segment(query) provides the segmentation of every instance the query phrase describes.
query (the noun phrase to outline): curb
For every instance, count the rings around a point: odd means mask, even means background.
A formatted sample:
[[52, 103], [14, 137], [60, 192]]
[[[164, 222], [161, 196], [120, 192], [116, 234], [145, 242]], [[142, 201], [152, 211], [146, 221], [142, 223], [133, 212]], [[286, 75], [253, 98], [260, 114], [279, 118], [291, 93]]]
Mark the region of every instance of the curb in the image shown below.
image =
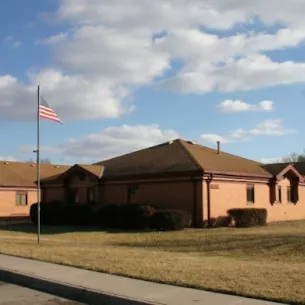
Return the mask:
[[82, 303], [89, 305], [156, 305], [156, 303], [145, 302], [128, 298], [125, 298], [122, 296], [111, 294], [105, 292], [92, 290], [81, 287], [70, 285], [66, 283], [52, 281], [44, 278], [40, 278], [35, 276], [16, 272], [16, 271], [0, 269], [0, 281], [1, 281], [21, 286], [53, 295], [59, 297]]

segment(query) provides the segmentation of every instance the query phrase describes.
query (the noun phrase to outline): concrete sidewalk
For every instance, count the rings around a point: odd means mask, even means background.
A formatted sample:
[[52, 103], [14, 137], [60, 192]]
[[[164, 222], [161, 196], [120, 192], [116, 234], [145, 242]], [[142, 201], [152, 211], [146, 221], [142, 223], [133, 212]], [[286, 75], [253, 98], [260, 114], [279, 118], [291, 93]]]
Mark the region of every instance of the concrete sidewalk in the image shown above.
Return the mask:
[[198, 290], [154, 283], [95, 272], [64, 266], [32, 260], [3, 255], [0, 255], [0, 281], [4, 281], [34, 289], [87, 304], [98, 305], [139, 305], [143, 304], [184, 305], [194, 304], [199, 305], [274, 305], [277, 304], [263, 301], [209, 292]]

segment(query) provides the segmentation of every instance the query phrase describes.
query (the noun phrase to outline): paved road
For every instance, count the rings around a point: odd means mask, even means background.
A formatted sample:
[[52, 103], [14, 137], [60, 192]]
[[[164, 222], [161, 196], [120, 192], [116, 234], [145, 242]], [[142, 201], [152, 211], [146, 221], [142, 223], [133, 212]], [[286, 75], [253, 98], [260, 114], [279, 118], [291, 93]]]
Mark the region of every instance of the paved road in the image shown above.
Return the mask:
[[23, 305], [82, 305], [82, 304], [60, 298], [33, 290], [3, 282], [0, 281], [0, 305], [18, 305], [22, 304]]

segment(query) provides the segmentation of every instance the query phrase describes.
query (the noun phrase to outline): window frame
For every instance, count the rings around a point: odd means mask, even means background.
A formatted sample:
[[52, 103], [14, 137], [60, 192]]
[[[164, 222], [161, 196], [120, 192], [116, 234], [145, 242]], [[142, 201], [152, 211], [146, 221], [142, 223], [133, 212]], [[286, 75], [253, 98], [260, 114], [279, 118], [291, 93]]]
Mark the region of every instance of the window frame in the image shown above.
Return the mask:
[[291, 186], [287, 186], [287, 190], [286, 188], [287, 194], [287, 203], [289, 204], [293, 204], [294, 202], [293, 193], [294, 189], [293, 186], [289, 185]]
[[[28, 192], [26, 191], [16, 191], [15, 196], [15, 205], [18, 206], [27, 206], [28, 204]], [[24, 197], [25, 199], [25, 203], [22, 203], [22, 199], [23, 197], [21, 196], [26, 196]], [[19, 198], [20, 200], [17, 199]]]
[[277, 202], [280, 203], [282, 203], [282, 187], [280, 184], [277, 189], [278, 194], [278, 198]]
[[[246, 200], [248, 205], [254, 205], [255, 203], [255, 185], [253, 184], [247, 184], [246, 187]], [[251, 195], [250, 197], [253, 197], [249, 199], [249, 195], [249, 191], [251, 191]]]
[[[96, 200], [95, 187], [91, 186], [92, 187], [87, 187], [87, 202], [90, 203], [94, 203]], [[92, 199], [90, 198], [90, 194], [92, 194]]]

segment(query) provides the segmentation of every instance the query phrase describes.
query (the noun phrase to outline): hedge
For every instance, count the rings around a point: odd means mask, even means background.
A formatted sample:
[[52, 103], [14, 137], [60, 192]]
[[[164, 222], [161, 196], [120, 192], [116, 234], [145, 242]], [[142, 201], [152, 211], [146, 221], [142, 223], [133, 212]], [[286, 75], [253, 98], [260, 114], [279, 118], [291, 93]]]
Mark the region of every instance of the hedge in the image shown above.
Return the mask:
[[[89, 205], [82, 205], [68, 204], [57, 201], [47, 203], [40, 203], [40, 218], [41, 224], [54, 225], [92, 225], [97, 222], [94, 221], [94, 217], [93, 208]], [[37, 224], [37, 218], [38, 204], [36, 203], [31, 206], [30, 211], [30, 215], [31, 221], [35, 224]]]
[[171, 210], [167, 209], [169, 210], [157, 210], [155, 214], [152, 216], [151, 227], [156, 230], [164, 231], [177, 230], [181, 230], [190, 227], [192, 222], [191, 216], [188, 212], [180, 210]]
[[232, 223], [232, 217], [230, 216], [220, 216], [216, 218], [214, 217], [210, 218], [210, 221], [206, 220], [203, 221], [203, 227], [206, 228], [226, 227], [230, 226]]
[[[167, 231], [170, 230], [180, 230], [191, 226], [191, 222], [192, 220], [190, 214], [184, 211], [176, 210], [157, 210], [153, 207], [149, 205], [129, 204], [131, 205], [116, 205], [114, 204], [101, 206], [74, 204], [67, 204], [63, 202], [54, 201], [56, 202], [45, 203], [41, 203], [41, 224], [56, 225], [97, 225], [105, 229], [145, 230], [150, 229]], [[35, 224], [37, 224], [37, 202], [30, 207], [30, 215], [31, 221]]]
[[231, 209], [227, 211], [228, 215], [232, 217], [235, 223], [236, 228], [237, 227], [242, 227], [261, 226], [266, 225], [267, 221], [267, 210], [265, 209], [253, 208], [241, 208], [237, 209]]

